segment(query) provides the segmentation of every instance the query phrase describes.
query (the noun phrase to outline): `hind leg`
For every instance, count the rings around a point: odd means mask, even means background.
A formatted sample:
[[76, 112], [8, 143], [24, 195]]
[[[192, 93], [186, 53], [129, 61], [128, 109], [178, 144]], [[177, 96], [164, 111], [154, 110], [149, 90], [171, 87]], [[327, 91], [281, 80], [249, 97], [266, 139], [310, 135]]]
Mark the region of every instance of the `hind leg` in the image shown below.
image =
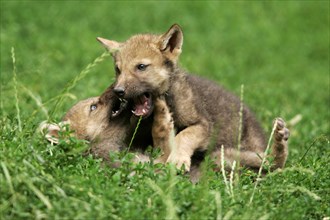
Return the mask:
[[285, 123], [283, 119], [279, 118], [277, 118], [274, 123], [276, 123], [275, 126], [272, 149], [272, 155], [274, 159], [272, 170], [274, 170], [278, 168], [283, 168], [285, 164], [288, 154], [288, 139], [290, 135], [289, 129], [287, 128]]
[[[231, 148], [226, 148], [228, 149], [224, 149], [224, 156], [225, 168], [226, 170], [230, 170], [232, 165], [234, 161], [240, 160], [240, 166], [253, 169], [257, 169], [261, 166], [262, 162], [262, 158], [264, 157], [264, 152], [244, 151], [239, 151], [235, 149]], [[211, 158], [213, 158], [215, 163], [219, 166], [221, 166], [222, 161], [221, 160], [221, 151], [220, 149], [211, 153]]]
[[[246, 148], [243, 150], [239, 151], [233, 148], [224, 148], [224, 158], [227, 170], [229, 169], [234, 161], [240, 159], [240, 165], [244, 167], [255, 169], [259, 169], [262, 164], [262, 161], [265, 155], [263, 150], [265, 146], [256, 147], [261, 143], [254, 142], [254, 147]], [[275, 129], [274, 131], [273, 142], [271, 149], [272, 152], [271, 155], [274, 159], [273, 164], [271, 168], [273, 170], [284, 167], [288, 154], [288, 143], [287, 143], [290, 133], [288, 129], [286, 128], [284, 120], [280, 118], [277, 118], [274, 123]], [[214, 158], [216, 164], [219, 165], [221, 164], [221, 152], [219, 149], [211, 153], [211, 157]]]

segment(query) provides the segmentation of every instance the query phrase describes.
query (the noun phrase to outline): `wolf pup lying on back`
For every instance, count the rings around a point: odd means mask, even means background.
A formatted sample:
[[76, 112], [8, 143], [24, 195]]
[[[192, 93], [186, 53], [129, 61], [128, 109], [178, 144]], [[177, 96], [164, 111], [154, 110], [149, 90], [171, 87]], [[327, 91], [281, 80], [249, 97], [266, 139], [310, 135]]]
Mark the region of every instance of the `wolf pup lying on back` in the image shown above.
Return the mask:
[[[177, 133], [175, 137], [175, 144], [166, 160], [180, 167], [185, 164], [185, 168], [188, 172], [191, 164], [191, 156], [197, 151], [206, 151], [210, 145], [211, 136], [216, 136], [216, 144], [212, 154], [216, 157], [222, 144], [225, 149], [225, 154], [229, 163], [240, 156], [241, 166], [255, 168], [260, 166], [263, 153], [266, 147], [265, 137], [259, 124], [249, 109], [244, 105], [241, 126], [240, 130], [240, 100], [232, 94], [210, 81], [188, 74], [177, 66], [183, 42], [183, 34], [181, 28], [177, 25], [173, 25], [167, 32], [161, 35], [143, 34], [136, 35], [122, 43], [102, 38], [97, 38], [113, 55], [115, 65], [116, 79], [114, 90], [118, 97], [128, 101], [133, 114], [146, 118], [152, 113], [154, 101], [158, 96], [164, 96], [172, 114]], [[288, 150], [287, 141], [289, 132], [283, 120], [279, 119], [276, 123], [275, 141], [273, 145], [273, 150], [276, 163], [273, 168], [283, 167], [286, 161]], [[235, 150], [240, 143], [240, 151]]]
[[[79, 102], [69, 109], [59, 124], [50, 124], [46, 122], [41, 123], [39, 128], [44, 134], [47, 140], [58, 145], [60, 136], [59, 132], [63, 129], [66, 129], [65, 124], [73, 132], [72, 135], [76, 138], [89, 141], [90, 145], [89, 153], [99, 158], [109, 161], [109, 153], [127, 150], [133, 137], [133, 133], [138, 121], [131, 117], [132, 113], [126, 110], [123, 105], [113, 93], [113, 86], [111, 85], [101, 96], [89, 98]], [[165, 101], [161, 99], [157, 99], [154, 103], [156, 107], [153, 116], [141, 122], [130, 147], [131, 152], [134, 152], [135, 158], [133, 158], [133, 162], [149, 162], [148, 156], [142, 153], [149, 146], [154, 145], [165, 149], [169, 144], [170, 139], [174, 137], [173, 128], [173, 123]], [[155, 162], [165, 163], [165, 161], [160, 156]]]

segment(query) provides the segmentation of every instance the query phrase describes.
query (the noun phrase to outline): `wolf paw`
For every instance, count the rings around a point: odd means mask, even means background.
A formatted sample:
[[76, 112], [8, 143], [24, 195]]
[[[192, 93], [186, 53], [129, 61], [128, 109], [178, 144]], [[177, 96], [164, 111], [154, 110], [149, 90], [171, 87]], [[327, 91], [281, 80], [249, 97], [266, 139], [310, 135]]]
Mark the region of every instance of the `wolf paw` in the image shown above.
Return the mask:
[[274, 141], [278, 143], [284, 143], [288, 141], [290, 134], [290, 132], [288, 128], [286, 128], [286, 126], [285, 121], [281, 118], [276, 118], [274, 123], [276, 123], [276, 127], [274, 133]]
[[173, 154], [173, 153], [168, 157], [167, 162], [167, 163], [171, 163], [175, 165], [178, 169], [181, 169], [183, 165], [184, 167], [185, 172], [189, 172], [190, 170], [191, 162], [191, 158], [188, 156], [183, 156], [185, 155], [178, 156]]

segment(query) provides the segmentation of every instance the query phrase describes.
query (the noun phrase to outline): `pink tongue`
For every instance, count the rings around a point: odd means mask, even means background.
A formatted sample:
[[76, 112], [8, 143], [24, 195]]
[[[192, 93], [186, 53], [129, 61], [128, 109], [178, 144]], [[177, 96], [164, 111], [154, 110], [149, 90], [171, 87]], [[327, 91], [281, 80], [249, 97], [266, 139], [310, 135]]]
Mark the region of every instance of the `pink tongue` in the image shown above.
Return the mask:
[[144, 115], [148, 113], [149, 109], [148, 104], [148, 100], [145, 95], [139, 97], [134, 100], [135, 102], [135, 107], [134, 114], [138, 116]]

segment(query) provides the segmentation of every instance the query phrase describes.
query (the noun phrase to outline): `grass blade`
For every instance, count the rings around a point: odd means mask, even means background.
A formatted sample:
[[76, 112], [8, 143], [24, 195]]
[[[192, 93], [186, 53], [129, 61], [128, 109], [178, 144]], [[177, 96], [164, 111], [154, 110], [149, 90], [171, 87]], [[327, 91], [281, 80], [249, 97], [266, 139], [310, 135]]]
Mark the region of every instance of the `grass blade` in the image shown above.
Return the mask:
[[132, 145], [134, 140], [140, 124], [141, 120], [142, 122], [142, 117], [141, 115], [138, 121], [133, 134], [128, 147], [127, 151], [128, 153]]
[[236, 160], [233, 161], [231, 172], [230, 175], [229, 183], [230, 193], [233, 199], [234, 199], [233, 184], [234, 174], [235, 172]]
[[13, 46], [11, 49], [12, 58], [13, 68], [13, 84], [14, 88], [15, 104], [17, 117], [18, 123], [18, 127], [20, 132], [22, 132], [21, 118], [20, 115], [19, 101], [18, 97], [17, 82], [17, 76], [16, 72], [17, 72], [16, 68], [16, 64], [15, 51]]
[[166, 207], [167, 211], [166, 210], [167, 216], [163, 219], [168, 219], [172, 220], [178, 219], [177, 215], [176, 214], [176, 210], [174, 202], [171, 198], [170, 195], [166, 194], [155, 182], [148, 178], [147, 183], [150, 187], [151, 188], [161, 197]]
[[97, 57], [92, 63], [88, 64], [86, 68], [81, 71], [72, 81], [70, 81], [62, 91], [56, 100], [56, 102], [52, 112], [50, 114], [50, 119], [52, 118], [62, 104], [64, 100], [64, 94], [70, 93], [69, 92], [70, 90], [76, 86], [78, 82], [82, 79], [96, 66], [100, 63], [104, 61], [104, 59], [108, 57], [110, 55], [108, 52], [104, 52], [101, 56]]
[[1, 165], [6, 179], [9, 187], [9, 189], [12, 195], [14, 195], [15, 191], [14, 190], [11, 179], [9, 172], [5, 164], [6, 163], [1, 162]]
[[236, 158], [237, 164], [237, 169], [235, 171], [236, 183], [240, 182], [239, 181], [239, 175], [238, 170], [240, 167], [240, 154], [241, 146], [242, 132], [243, 116], [244, 104], [243, 106], [244, 96], [244, 84], [241, 85], [240, 99], [240, 103], [239, 118], [239, 127], [238, 134], [237, 147], [238, 153]]
[[271, 141], [273, 137], [273, 135], [275, 131], [277, 123], [277, 118], [274, 123], [272, 131], [270, 136], [268, 142], [266, 149], [264, 153], [264, 158], [263, 156], [262, 162], [259, 169], [256, 181], [255, 180], [254, 188], [252, 194], [250, 198], [249, 204], [253, 204], [252, 203], [256, 189], [257, 186], [260, 181], [260, 179], [263, 167], [266, 160], [267, 155], [269, 151]]
[[216, 219], [218, 220], [222, 220], [222, 203], [221, 196], [219, 191], [214, 191], [216, 192], [213, 192], [215, 197], [216, 211]]
[[25, 181], [25, 182], [29, 188], [33, 191], [36, 196], [46, 205], [47, 209], [52, 209], [52, 206], [48, 198], [37, 188], [29, 181]]
[[20, 88], [21, 86], [27, 93], [36, 103], [36, 104], [41, 110], [47, 118], [49, 117], [48, 112], [41, 100], [40, 98], [39, 98], [35, 95], [34, 95], [32, 91], [27, 88], [22, 84], [20, 84]]
[[226, 190], [228, 194], [228, 195], [232, 195], [230, 194], [230, 190], [229, 188], [227, 179], [225, 171], [225, 166], [224, 162], [225, 164], [224, 157], [224, 147], [222, 144], [221, 149], [221, 170], [223, 178], [225, 184]]

